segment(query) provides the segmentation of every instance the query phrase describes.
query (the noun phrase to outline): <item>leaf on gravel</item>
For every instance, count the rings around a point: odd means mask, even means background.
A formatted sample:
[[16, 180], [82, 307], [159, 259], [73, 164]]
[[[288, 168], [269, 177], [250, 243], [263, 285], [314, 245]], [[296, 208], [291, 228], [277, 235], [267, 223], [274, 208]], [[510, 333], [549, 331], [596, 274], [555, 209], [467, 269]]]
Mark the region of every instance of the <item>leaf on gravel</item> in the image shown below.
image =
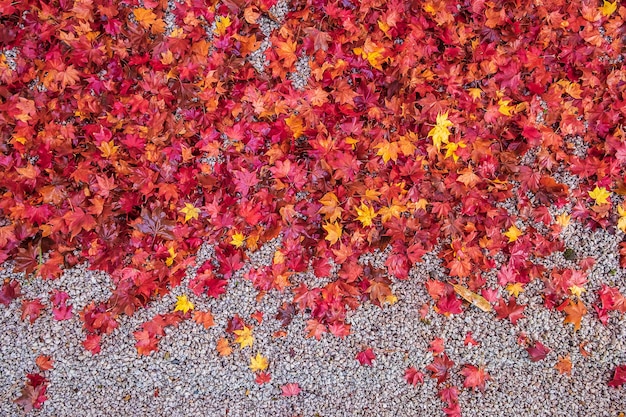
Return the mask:
[[48, 370], [53, 369], [53, 361], [50, 356], [44, 355], [40, 355], [36, 358], [35, 362], [38, 367], [43, 371], [47, 371]]
[[494, 307], [495, 312], [496, 311], [498, 319], [503, 319], [508, 318], [514, 326], [520, 318], [524, 318], [523, 312], [526, 306], [527, 305], [518, 305], [516, 300], [513, 296], [509, 300], [508, 304], [504, 302], [501, 298], [498, 305]]
[[491, 376], [486, 372], [482, 366], [478, 367], [471, 365], [465, 365], [460, 372], [461, 375], [465, 377], [463, 385], [467, 388], [477, 388], [484, 392], [485, 389], [485, 384], [487, 380], [491, 379]]
[[290, 383], [286, 384], [281, 387], [282, 391], [282, 395], [286, 397], [299, 395], [301, 391], [301, 389], [298, 383]]
[[229, 356], [232, 352], [232, 348], [231, 348], [227, 339], [222, 337], [223, 338], [218, 339], [216, 346], [217, 352], [218, 350], [219, 355], [224, 357]]
[[263, 356], [259, 353], [254, 357], [250, 357], [250, 363], [249, 368], [250, 368], [252, 372], [262, 371], [266, 370], [268, 366], [268, 362], [267, 358]]
[[214, 326], [214, 319], [212, 313], [209, 311], [204, 312], [202, 311], [194, 311], [194, 314], [193, 319], [196, 323], [201, 324], [202, 324], [205, 329], [207, 329], [213, 326]]
[[424, 378], [424, 374], [416, 369], [415, 367], [410, 367], [405, 370], [404, 377], [406, 381], [410, 384], [415, 386], [419, 383], [423, 383]]
[[493, 309], [491, 305], [485, 298], [478, 294], [458, 284], [454, 284], [453, 287], [456, 293], [460, 295], [464, 299], [483, 311], [485, 312], [489, 312]]
[[47, 399], [46, 394], [48, 380], [39, 374], [27, 374], [27, 381], [21, 392], [21, 396], [14, 400], [14, 402], [22, 407], [26, 414], [34, 409], [39, 409]]
[[21, 296], [21, 287], [19, 282], [11, 279], [6, 279], [0, 289], [0, 303], [6, 306], [10, 304], [12, 300], [16, 299]]
[[431, 377], [437, 379], [438, 383], [442, 383], [446, 381], [448, 377], [449, 370], [454, 366], [454, 362], [445, 354], [435, 357], [432, 363], [425, 368], [432, 373]]
[[356, 356], [356, 358], [359, 362], [361, 365], [365, 365], [372, 366], [372, 362], [375, 358], [376, 356], [372, 350], [371, 348], [368, 348], [363, 351], [359, 352]]
[[534, 341], [536, 342], [531, 346], [527, 347], [527, 351], [529, 355], [532, 362], [535, 362], [543, 360], [551, 350], [538, 341]]
[[555, 369], [561, 374], [566, 374], [571, 375], [572, 365], [571, 359], [569, 353], [568, 355], [564, 357], [560, 357], [555, 365]]
[[32, 325], [40, 315], [42, 310], [44, 306], [39, 298], [32, 300], [23, 300], [21, 309], [22, 311], [21, 319], [24, 320], [27, 316]]
[[609, 386], [617, 388], [618, 387], [625, 384], [626, 382], [626, 365], [621, 365], [616, 367], [613, 377], [608, 383]]
[[574, 326], [574, 330], [576, 331], [580, 330], [582, 317], [587, 314], [587, 310], [582, 301], [578, 300], [577, 302], [570, 300], [568, 305], [563, 309], [567, 315], [564, 320], [564, 323], [572, 323]]
[[248, 346], [252, 346], [254, 339], [251, 327], [245, 326], [240, 330], [235, 330], [234, 333], [237, 337], [235, 338], [235, 342], [240, 344], [240, 346], [242, 349]]
[[184, 295], [177, 296], [177, 300], [174, 311], [180, 311], [184, 314], [194, 309], [194, 304], [190, 301], [188, 300], [187, 296], [183, 294]]

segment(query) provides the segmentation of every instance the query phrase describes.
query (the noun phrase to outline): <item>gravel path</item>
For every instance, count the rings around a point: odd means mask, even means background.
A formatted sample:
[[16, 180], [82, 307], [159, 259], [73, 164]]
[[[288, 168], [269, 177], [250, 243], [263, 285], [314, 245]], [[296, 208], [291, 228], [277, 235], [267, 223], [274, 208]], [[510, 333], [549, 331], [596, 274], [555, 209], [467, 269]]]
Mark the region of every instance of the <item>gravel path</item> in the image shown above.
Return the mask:
[[[198, 310], [211, 310], [216, 324], [208, 330], [189, 319], [176, 328], [168, 328], [157, 352], [149, 356], [138, 356], [132, 332], [155, 315], [172, 311], [178, 295], [184, 293], [185, 285], [132, 317], [124, 317], [113, 334], [103, 337], [102, 352], [94, 357], [80, 345], [84, 337], [79, 318], [54, 322], [49, 309], [33, 324], [20, 320], [20, 302], [13, 301], [8, 308], [0, 307], [0, 416], [18, 416], [23, 412], [11, 401], [19, 396], [27, 373], [36, 371], [35, 358], [41, 354], [52, 356], [55, 368], [45, 373], [49, 379], [48, 400], [32, 416], [295, 416], [420, 416], [443, 415], [443, 402], [438, 398], [436, 381], [423, 369], [433, 361], [428, 345], [436, 336], [445, 339], [445, 353], [455, 362], [450, 381], [460, 388], [463, 380], [459, 372], [463, 364], [483, 365], [491, 377], [484, 393], [462, 389], [458, 398], [463, 416], [617, 416], [626, 410], [625, 390], [606, 386], [615, 365], [626, 363], [626, 316], [612, 315], [608, 326], [602, 326], [592, 312], [584, 317], [580, 331], [562, 323], [562, 314], [542, 307], [537, 284], [530, 284], [518, 301], [528, 305], [517, 326], [471, 307], [464, 314], [447, 318], [431, 311], [425, 321], [420, 319], [418, 308], [431, 301], [422, 283], [428, 274], [443, 274], [434, 256], [426, 256], [426, 262], [413, 269], [409, 280], [393, 282], [393, 290], [399, 302], [382, 308], [368, 304], [351, 313], [352, 334], [342, 340], [325, 334], [320, 341], [304, 337], [306, 317], [296, 315], [285, 337], [276, 338], [271, 335], [282, 327], [274, 317], [280, 305], [290, 296], [272, 291], [259, 302], [253, 286], [242, 275], [252, 265], [267, 263], [279, 241], [274, 241], [253, 255], [249, 263], [230, 280], [227, 294], [220, 299], [197, 298], [187, 291]], [[106, 274], [93, 272], [82, 266], [68, 271], [56, 281], [27, 280], [12, 272], [8, 263], [0, 278], [20, 278], [24, 298], [40, 297], [46, 301], [52, 288], [67, 291], [76, 312], [92, 300], [105, 300], [109, 294], [110, 282]], [[602, 231], [593, 234], [575, 229], [567, 239], [582, 254], [593, 251], [601, 262], [590, 272], [590, 289], [607, 280], [606, 269], [615, 267], [617, 238]], [[261, 324], [255, 325], [253, 347], [238, 348], [228, 357], [219, 357], [215, 341], [225, 335], [226, 321], [236, 313], [251, 323], [250, 315], [260, 309], [265, 315]], [[524, 348], [516, 342], [521, 331], [552, 349], [546, 359], [533, 364]], [[250, 357], [260, 353], [269, 359], [270, 382], [260, 386], [249, 369]], [[404, 379], [404, 371], [412, 365], [426, 374], [425, 382], [412, 387]], [[557, 358], [570, 354], [573, 366], [571, 376], [559, 374], [554, 368]], [[377, 354], [372, 366], [361, 366], [354, 356], [368, 346]], [[296, 397], [283, 397], [281, 387], [287, 383], [298, 383], [303, 391]], [[623, 271], [618, 267], [618, 273], [611, 276], [610, 283], [624, 289]], [[298, 279], [314, 286], [322, 281], [303, 273]], [[384, 257], [380, 254], [363, 258], [364, 262], [380, 263]], [[578, 345], [586, 340], [590, 357], [581, 356]], [[463, 344], [469, 330], [480, 346]], [[199, 255], [200, 262], [211, 256], [211, 249], [204, 246]], [[567, 261], [555, 257], [546, 262], [562, 263]]]

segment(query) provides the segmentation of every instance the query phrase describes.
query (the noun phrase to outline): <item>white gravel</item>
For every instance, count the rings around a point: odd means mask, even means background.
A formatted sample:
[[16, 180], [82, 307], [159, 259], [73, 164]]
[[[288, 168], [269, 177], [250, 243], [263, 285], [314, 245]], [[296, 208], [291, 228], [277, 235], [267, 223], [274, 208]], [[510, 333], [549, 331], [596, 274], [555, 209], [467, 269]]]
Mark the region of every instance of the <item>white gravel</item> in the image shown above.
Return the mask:
[[[35, 358], [41, 354], [52, 356], [54, 368], [44, 373], [49, 378], [48, 399], [32, 416], [108, 416], [131, 415], [182, 416], [354, 416], [418, 416], [443, 415], [443, 403], [438, 399], [436, 382], [424, 368], [433, 360], [428, 344], [436, 337], [445, 338], [445, 351], [455, 363], [450, 381], [461, 388], [463, 379], [458, 372], [464, 364], [484, 365], [491, 378], [484, 393], [461, 389], [459, 400], [463, 416], [570, 416], [574, 415], [615, 416], [626, 410], [625, 390], [607, 387], [613, 367], [626, 362], [626, 317], [613, 315], [606, 328], [590, 313], [583, 321], [581, 330], [575, 333], [571, 325], [564, 325], [561, 313], [545, 310], [531, 285], [519, 300], [529, 304], [516, 327], [507, 320], [495, 320], [495, 315], [470, 308], [463, 314], [446, 318], [431, 311], [426, 320], [421, 320], [418, 311], [422, 304], [431, 301], [422, 282], [427, 274], [441, 271], [429, 255], [426, 262], [413, 269], [407, 281], [394, 281], [393, 290], [400, 301], [382, 309], [367, 303], [349, 316], [353, 334], [342, 340], [326, 334], [320, 341], [305, 338], [305, 316], [296, 315], [284, 338], [271, 337], [282, 326], [274, 317], [280, 305], [291, 298], [288, 293], [270, 292], [258, 303], [253, 285], [242, 277], [252, 265], [248, 263], [229, 283], [227, 294], [218, 300], [195, 296], [183, 286], [133, 317], [122, 317], [119, 328], [103, 339], [101, 354], [93, 356], [80, 345], [84, 335], [78, 316], [66, 321], [52, 320], [47, 293], [53, 289], [68, 291], [72, 305], [83, 306], [91, 299], [102, 300], [108, 296], [110, 282], [104, 273], [89, 271], [85, 266], [74, 268], [55, 281], [25, 280], [21, 274], [12, 274], [9, 262], [0, 278], [19, 278], [25, 298], [41, 297], [48, 308], [34, 324], [20, 320], [20, 303], [14, 300], [7, 308], [0, 306], [0, 416], [20, 416], [20, 408], [11, 401], [19, 396], [27, 373], [36, 371]], [[133, 332], [156, 314], [172, 311], [177, 295], [186, 292], [199, 310], [211, 310], [216, 325], [208, 330], [188, 319], [177, 328], [168, 328], [157, 352], [145, 357], [137, 354]], [[236, 313], [253, 326], [254, 346], [241, 349], [237, 346], [230, 357], [220, 357], [215, 348], [217, 339], [226, 335], [226, 322]], [[522, 331], [552, 349], [545, 360], [533, 364], [516, 338]], [[271, 381], [261, 386], [254, 382], [254, 374], [248, 369], [250, 358], [258, 353], [268, 358]], [[266, 263], [281, 240], [277, 238], [250, 258], [256, 266]], [[411, 386], [402, 378], [407, 367], [414, 366], [426, 375], [425, 383]], [[605, 243], [603, 250], [613, 249], [618, 239], [599, 238], [597, 233], [576, 241], [580, 245]], [[553, 368], [559, 356], [571, 355], [573, 367], [571, 376], [561, 375]], [[354, 356], [368, 346], [377, 354], [372, 366], [361, 366]], [[282, 397], [281, 386], [295, 381], [303, 390], [297, 397]], [[464, 346], [464, 337], [470, 330], [480, 346]], [[592, 357], [582, 357], [577, 346], [585, 340]], [[385, 255], [366, 256], [361, 260], [379, 265]], [[624, 285], [622, 269], [610, 278], [613, 284]], [[265, 315], [260, 326], [249, 316], [259, 309]], [[209, 246], [202, 246], [199, 264], [212, 254]], [[578, 245], [582, 254], [594, 249]]]

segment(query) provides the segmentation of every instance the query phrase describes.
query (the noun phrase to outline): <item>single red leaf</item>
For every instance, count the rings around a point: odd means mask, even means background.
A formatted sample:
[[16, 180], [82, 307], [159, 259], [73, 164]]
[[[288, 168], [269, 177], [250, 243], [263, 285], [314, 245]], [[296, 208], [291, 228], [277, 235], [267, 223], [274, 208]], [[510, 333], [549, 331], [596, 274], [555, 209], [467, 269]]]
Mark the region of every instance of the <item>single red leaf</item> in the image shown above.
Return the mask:
[[270, 382], [271, 378], [271, 374], [268, 372], [261, 372], [257, 374], [255, 378], [255, 382], [260, 385]]
[[374, 352], [373, 352], [371, 348], [368, 348], [363, 351], [359, 352], [356, 356], [356, 358], [359, 362], [361, 365], [365, 365], [372, 366], [372, 362], [375, 358], [376, 356]]
[[27, 316], [32, 325], [40, 315], [42, 310], [44, 306], [39, 298], [32, 300], [23, 300], [21, 309], [22, 311], [21, 319], [24, 320]]
[[423, 382], [424, 378], [424, 374], [416, 369], [415, 367], [410, 367], [405, 370], [404, 379], [410, 384], [415, 386], [416, 385]]
[[618, 387], [622, 385], [626, 384], [626, 365], [620, 365], [615, 368], [613, 377], [608, 383], [609, 386], [617, 388]]
[[485, 386], [485, 382], [491, 378], [489, 374], [485, 371], [483, 367], [477, 367], [473, 365], [465, 365], [459, 373], [465, 377], [464, 386], [467, 388], [477, 388], [484, 392]]
[[445, 340], [442, 338], [435, 338], [430, 344], [429, 350], [433, 353], [434, 356], [437, 356], [443, 353]]
[[435, 357], [432, 363], [425, 368], [432, 373], [431, 377], [437, 379], [438, 383], [442, 383], [446, 381], [448, 377], [449, 371], [454, 365], [454, 362], [445, 354]]
[[0, 289], [0, 303], [8, 306], [11, 302], [11, 301], [16, 299], [21, 296], [21, 287], [19, 282], [15, 280], [11, 279], [6, 279]]
[[511, 297], [507, 305], [502, 298], [499, 300], [499, 304], [493, 308], [496, 311], [498, 319], [503, 319], [508, 318], [514, 326], [520, 318], [524, 318], [523, 312], [526, 306], [527, 305], [518, 305], [515, 297]]
[[101, 350], [101, 335], [89, 334], [86, 338], [82, 343], [83, 347], [94, 355], [99, 354]]
[[543, 345], [540, 341], [536, 341], [532, 346], [527, 347], [527, 351], [529, 355], [532, 362], [535, 362], [543, 360], [551, 350]]
[[441, 314], [448, 316], [451, 314], [461, 314], [463, 311], [462, 306], [462, 302], [456, 295], [452, 290], [445, 296], [440, 298], [437, 303], [436, 307], [436, 311]]

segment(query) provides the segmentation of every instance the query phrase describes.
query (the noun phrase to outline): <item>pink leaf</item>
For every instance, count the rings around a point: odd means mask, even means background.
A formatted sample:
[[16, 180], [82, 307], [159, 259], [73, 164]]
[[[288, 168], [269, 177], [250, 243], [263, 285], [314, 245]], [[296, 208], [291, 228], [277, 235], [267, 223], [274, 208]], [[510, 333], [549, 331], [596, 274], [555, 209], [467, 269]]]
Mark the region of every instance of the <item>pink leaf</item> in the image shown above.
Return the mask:
[[301, 392], [301, 388], [300, 388], [298, 383], [289, 383], [282, 386], [282, 395], [286, 397], [293, 396], [297, 396]]

